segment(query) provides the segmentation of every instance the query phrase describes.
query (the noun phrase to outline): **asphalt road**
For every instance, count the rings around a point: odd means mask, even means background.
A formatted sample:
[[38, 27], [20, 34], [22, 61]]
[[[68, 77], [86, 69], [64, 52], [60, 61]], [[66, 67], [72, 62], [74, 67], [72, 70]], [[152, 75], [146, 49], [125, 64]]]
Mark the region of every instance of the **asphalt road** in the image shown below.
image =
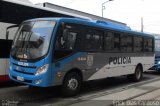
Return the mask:
[[69, 98], [65, 98], [60, 92], [59, 87], [41, 88], [29, 88], [29, 87], [24, 85], [22, 86], [19, 85], [14, 87], [12, 83], [10, 87], [7, 83], [7, 85], [1, 85], [0, 92], [0, 99], [2, 103], [1, 102], [2, 105], [9, 102], [11, 103], [15, 103], [26, 106], [29, 105], [40, 106], [38, 105], [50, 106], [54, 105], [60, 106], [72, 104], [72, 103], [80, 101], [87, 99], [93, 98], [96, 96], [106, 95], [110, 93], [117, 92], [120, 90], [126, 89], [128, 87], [134, 87], [138, 84], [146, 83], [153, 80], [154, 79], [160, 78], [160, 73], [153, 71], [154, 72], [144, 73], [144, 75], [142, 80], [140, 83], [132, 82], [128, 81], [125, 76], [119, 77], [111, 78], [93, 81], [85, 82], [81, 91], [77, 96]]

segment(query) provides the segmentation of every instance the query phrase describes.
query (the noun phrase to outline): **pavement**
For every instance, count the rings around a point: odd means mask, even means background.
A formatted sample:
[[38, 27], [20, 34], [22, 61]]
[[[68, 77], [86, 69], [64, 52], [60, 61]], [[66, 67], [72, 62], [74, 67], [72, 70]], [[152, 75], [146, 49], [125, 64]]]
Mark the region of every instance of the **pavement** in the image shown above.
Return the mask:
[[96, 97], [92, 99], [76, 103], [69, 105], [70, 106], [160, 106], [160, 80], [156, 80], [158, 81], [148, 83], [143, 85], [141, 85], [131, 88], [126, 89], [119, 92], [117, 92], [110, 94], [98, 97]]
[[[1, 94], [0, 99], [2, 103], [2, 106], [9, 106], [13, 104], [16, 106], [16, 105], [23, 106], [160, 106], [160, 77], [155, 78], [134, 83], [130, 83], [125, 84], [122, 86], [114, 87], [110, 87], [106, 89], [95, 92], [86, 93], [80, 94], [74, 97], [67, 98], [59, 97], [61, 96], [52, 97], [48, 97], [51, 95], [55, 93], [52, 88], [47, 90], [49, 92], [45, 92], [44, 89], [38, 91], [33, 90], [33, 92], [32, 92], [25, 86], [18, 87], [8, 88], [8, 91], [6, 88], [0, 90]], [[13, 96], [13, 99], [7, 99], [8, 96], [11, 97]], [[23, 103], [23, 101], [27, 98], [27, 101]], [[125, 81], [127, 79], [123, 78], [125, 79], [121, 81]], [[95, 85], [91, 87], [96, 87], [96, 85]], [[34, 99], [39, 97], [40, 101], [39, 99]], [[22, 102], [21, 100], [22, 98], [23, 100]], [[108, 84], [108, 82], [105, 83]], [[28, 99], [32, 99], [30, 100], [28, 100]], [[92, 88], [87, 88], [90, 89]], [[48, 98], [47, 100], [45, 99]]]
[[[56, 99], [52, 99], [48, 100], [51, 101], [48, 103], [44, 101], [39, 102], [34, 104], [34, 105], [35, 106], [160, 106], [160, 78], [156, 78], [156, 79], [144, 82], [139, 82], [135, 84], [126, 86], [108, 91], [104, 91], [93, 94], [90, 94], [84, 95], [80, 97], [76, 97]], [[28, 105], [32, 106], [33, 104], [31, 103], [23, 105], [25, 106], [29, 106]]]

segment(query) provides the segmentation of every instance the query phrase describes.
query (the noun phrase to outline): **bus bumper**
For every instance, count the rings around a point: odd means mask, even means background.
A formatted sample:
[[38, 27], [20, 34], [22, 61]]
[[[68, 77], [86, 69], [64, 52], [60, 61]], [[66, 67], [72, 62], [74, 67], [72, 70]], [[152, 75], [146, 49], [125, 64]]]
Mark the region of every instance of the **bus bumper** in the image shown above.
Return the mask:
[[51, 86], [51, 82], [52, 81], [48, 80], [47, 73], [45, 73], [41, 75], [36, 76], [34, 75], [28, 75], [16, 72], [12, 70], [9, 70], [9, 78], [14, 81], [25, 84], [33, 86], [43, 87], [47, 87]]

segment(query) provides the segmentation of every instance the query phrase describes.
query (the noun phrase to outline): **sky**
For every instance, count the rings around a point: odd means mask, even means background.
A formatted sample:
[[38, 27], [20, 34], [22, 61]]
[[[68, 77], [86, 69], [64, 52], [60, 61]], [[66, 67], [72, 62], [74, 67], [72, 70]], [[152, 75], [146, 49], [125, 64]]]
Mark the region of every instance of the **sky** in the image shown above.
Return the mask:
[[133, 29], [139, 31], [141, 30], [141, 17], [143, 17], [144, 32], [147, 32], [156, 34], [160, 34], [160, 0], [116, 0], [105, 2], [109, 0], [29, 0], [34, 4], [46, 2], [50, 2], [50, 3], [62, 6], [73, 9], [85, 12], [99, 16], [102, 16], [102, 3], [106, 2], [105, 5], [104, 3], [105, 8], [103, 11], [103, 16], [104, 18], [108, 18], [113, 20], [125, 23]]

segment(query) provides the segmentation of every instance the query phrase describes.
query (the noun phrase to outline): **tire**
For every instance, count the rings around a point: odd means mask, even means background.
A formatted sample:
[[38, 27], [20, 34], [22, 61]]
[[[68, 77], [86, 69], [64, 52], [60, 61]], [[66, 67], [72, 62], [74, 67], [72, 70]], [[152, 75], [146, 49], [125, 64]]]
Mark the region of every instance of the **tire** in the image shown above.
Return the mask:
[[143, 70], [141, 66], [139, 65], [138, 65], [135, 70], [135, 73], [131, 75], [128, 75], [127, 78], [131, 81], [137, 82], [141, 80], [143, 76]]
[[62, 95], [69, 97], [67, 96], [74, 96], [75, 95], [80, 91], [82, 83], [82, 78], [78, 73], [74, 72], [71, 72], [67, 74], [64, 79], [62, 86]]

